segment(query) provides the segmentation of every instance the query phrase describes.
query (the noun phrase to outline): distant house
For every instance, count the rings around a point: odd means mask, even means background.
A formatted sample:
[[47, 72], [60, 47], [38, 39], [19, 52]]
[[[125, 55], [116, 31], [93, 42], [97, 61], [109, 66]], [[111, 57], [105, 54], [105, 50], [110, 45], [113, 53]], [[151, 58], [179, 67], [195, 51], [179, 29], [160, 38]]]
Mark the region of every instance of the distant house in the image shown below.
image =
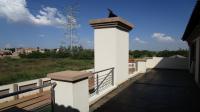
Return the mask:
[[200, 85], [200, 1], [198, 0], [191, 16], [185, 31], [184, 34], [182, 38], [182, 40], [187, 41], [189, 48], [189, 64], [190, 62], [189, 66], [189, 69], [191, 73], [192, 73], [194, 77], [196, 82]]
[[21, 53], [27, 53], [25, 54], [32, 53], [33, 51], [37, 51], [39, 49], [35, 48], [16, 48], [15, 52], [16, 50], [16, 53], [20, 54]]
[[8, 55], [12, 55], [12, 51], [8, 50], [0, 50], [0, 56]]

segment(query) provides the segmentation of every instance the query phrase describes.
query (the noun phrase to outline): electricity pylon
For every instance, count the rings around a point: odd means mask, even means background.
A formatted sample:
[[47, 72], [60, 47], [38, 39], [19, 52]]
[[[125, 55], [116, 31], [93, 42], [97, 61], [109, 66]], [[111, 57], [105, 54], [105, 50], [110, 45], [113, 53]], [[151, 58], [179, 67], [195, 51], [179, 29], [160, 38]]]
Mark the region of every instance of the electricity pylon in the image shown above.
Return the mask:
[[72, 48], [75, 44], [76, 46], [79, 40], [77, 33], [77, 28], [81, 27], [80, 26], [77, 21], [77, 17], [76, 14], [78, 13], [77, 6], [78, 5], [71, 5], [67, 7], [66, 23], [66, 34], [65, 32], [66, 39], [69, 44], [70, 49], [72, 49]]

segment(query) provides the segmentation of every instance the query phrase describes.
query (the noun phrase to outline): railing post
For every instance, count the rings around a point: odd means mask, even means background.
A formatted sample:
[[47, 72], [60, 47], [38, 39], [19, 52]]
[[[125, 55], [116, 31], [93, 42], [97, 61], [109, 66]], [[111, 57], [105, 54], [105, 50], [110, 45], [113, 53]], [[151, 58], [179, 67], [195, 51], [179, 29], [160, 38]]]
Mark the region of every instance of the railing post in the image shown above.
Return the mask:
[[[38, 86], [42, 86], [43, 84], [43, 83], [42, 79], [39, 79], [38, 82]], [[43, 88], [40, 88], [39, 91], [39, 93], [42, 93], [43, 92]]]
[[112, 68], [112, 84], [114, 87], [114, 68]]
[[136, 61], [135, 64], [136, 71], [138, 71], [138, 63]]
[[51, 88], [51, 112], [54, 112], [55, 100], [55, 93], [54, 89], [56, 85], [52, 85]]
[[[13, 84], [13, 92], [17, 92], [18, 90], [18, 84]], [[14, 95], [14, 100], [17, 100], [19, 97], [18, 93], [17, 95]]]
[[96, 90], [97, 88], [96, 93], [99, 94], [99, 77], [97, 73], [97, 80], [96, 78], [97, 82], [97, 87]]

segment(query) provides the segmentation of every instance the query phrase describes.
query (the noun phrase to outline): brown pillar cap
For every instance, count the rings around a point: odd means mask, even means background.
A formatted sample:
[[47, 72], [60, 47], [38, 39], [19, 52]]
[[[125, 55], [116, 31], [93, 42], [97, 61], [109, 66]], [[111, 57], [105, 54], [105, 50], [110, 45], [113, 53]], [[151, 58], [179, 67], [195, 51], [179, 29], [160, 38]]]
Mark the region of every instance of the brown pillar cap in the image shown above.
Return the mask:
[[96, 19], [90, 20], [90, 22], [89, 22], [91, 26], [95, 29], [108, 28], [113, 28], [115, 27], [126, 31], [130, 31], [134, 26], [134, 25], [125, 20], [120, 17], [110, 17], [112, 18], [108, 18]]
[[57, 80], [62, 81], [76, 83], [74, 82], [79, 82], [80, 81], [89, 78], [87, 77], [93, 74], [90, 72], [75, 71], [62, 71], [60, 72], [51, 73], [47, 74], [47, 77], [53, 79], [53, 80]]

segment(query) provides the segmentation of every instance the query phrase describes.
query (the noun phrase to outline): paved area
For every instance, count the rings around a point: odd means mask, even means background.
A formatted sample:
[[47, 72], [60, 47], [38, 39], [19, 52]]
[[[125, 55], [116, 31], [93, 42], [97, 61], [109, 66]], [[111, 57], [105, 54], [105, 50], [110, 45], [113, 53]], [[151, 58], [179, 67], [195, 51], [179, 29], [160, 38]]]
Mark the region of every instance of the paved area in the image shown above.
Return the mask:
[[117, 92], [113, 92], [108, 95], [112, 96], [114, 94], [114, 96], [108, 101], [95, 110], [95, 112], [200, 112], [200, 91], [193, 81], [191, 76], [187, 71], [179, 70], [169, 70], [157, 69], [153, 69], [145, 74], [141, 77], [134, 81], [127, 87], [122, 91], [121, 91], [117, 94], [115, 94]]

